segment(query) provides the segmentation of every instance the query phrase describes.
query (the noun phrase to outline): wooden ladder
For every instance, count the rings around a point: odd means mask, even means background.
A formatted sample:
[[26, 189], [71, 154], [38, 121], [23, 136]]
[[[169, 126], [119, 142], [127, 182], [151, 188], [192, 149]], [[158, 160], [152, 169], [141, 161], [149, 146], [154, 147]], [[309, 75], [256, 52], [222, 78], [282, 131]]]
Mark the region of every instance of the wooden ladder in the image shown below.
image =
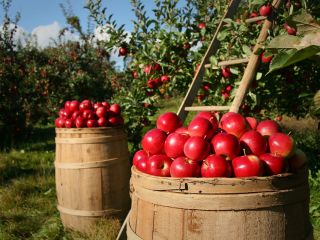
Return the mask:
[[235, 13], [239, 5], [241, 0], [231, 0], [227, 9], [218, 26], [211, 42], [200, 64], [199, 70], [196, 72], [188, 91], [181, 104], [177, 113], [184, 122], [189, 111], [225, 111], [238, 112], [241, 105], [247, 93], [249, 86], [256, 75], [258, 66], [259, 64], [260, 56], [254, 54], [258, 49], [262, 47], [262, 43], [267, 39], [269, 30], [271, 29], [276, 10], [278, 9], [282, 0], [273, 0], [272, 6], [273, 10], [271, 14], [267, 17], [261, 16], [248, 19], [245, 22], [250, 23], [264, 20], [263, 25], [251, 55], [249, 58], [219, 62], [217, 66], [225, 66], [248, 63], [247, 65], [231, 106], [192, 106], [195, 97], [201, 85], [203, 77], [205, 73], [205, 69], [210, 67], [209, 61], [210, 57], [216, 53], [219, 47], [219, 42], [217, 38], [219, 33], [223, 27], [223, 23], [226, 18], [231, 18]]

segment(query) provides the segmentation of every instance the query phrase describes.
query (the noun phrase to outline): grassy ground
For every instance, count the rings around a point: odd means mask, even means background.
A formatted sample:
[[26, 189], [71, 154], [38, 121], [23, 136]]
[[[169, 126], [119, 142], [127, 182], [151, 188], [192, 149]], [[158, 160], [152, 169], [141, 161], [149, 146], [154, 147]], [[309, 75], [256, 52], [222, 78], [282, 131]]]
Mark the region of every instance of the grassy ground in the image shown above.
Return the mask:
[[[118, 220], [101, 220], [88, 236], [84, 236], [76, 232], [69, 231], [65, 231], [60, 220], [58, 212], [56, 208], [56, 202], [53, 160], [54, 162], [54, 139], [55, 135], [53, 127], [41, 127], [36, 129], [28, 139], [22, 140], [16, 149], [6, 153], [0, 153], [0, 240], [32, 239], [115, 239], [121, 224]], [[320, 184], [319, 159], [320, 133], [313, 129], [303, 128], [303, 131], [299, 131], [288, 124], [288, 131], [292, 131], [294, 136], [297, 140], [298, 144], [308, 155], [313, 175], [310, 179], [311, 198], [310, 207], [310, 212], [311, 218], [314, 228], [315, 239], [320, 239]], [[176, 111], [178, 105], [174, 102], [169, 102], [167, 110]]]

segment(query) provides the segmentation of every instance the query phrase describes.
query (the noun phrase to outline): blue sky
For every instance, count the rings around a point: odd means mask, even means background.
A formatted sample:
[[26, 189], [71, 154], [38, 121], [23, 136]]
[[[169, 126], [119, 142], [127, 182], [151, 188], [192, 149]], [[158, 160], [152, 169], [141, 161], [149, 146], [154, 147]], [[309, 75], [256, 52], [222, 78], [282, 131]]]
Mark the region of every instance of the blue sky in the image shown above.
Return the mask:
[[[21, 14], [21, 19], [19, 25], [27, 31], [30, 32], [35, 28], [40, 25], [47, 25], [51, 24], [56, 21], [62, 26], [65, 26], [65, 19], [59, 4], [62, 3], [68, 7], [67, 0], [12, 0], [12, 4], [10, 12], [12, 17], [18, 10]], [[132, 25], [131, 20], [135, 17], [131, 9], [131, 5], [129, 0], [103, 0], [103, 6], [107, 7], [107, 14], [113, 13], [114, 19], [120, 24], [125, 24], [127, 30], [132, 30]], [[79, 16], [84, 26], [86, 26], [86, 22], [87, 16], [88, 11], [82, 7], [85, 5], [86, 0], [68, 0], [71, 4], [74, 14]], [[145, 0], [141, 2], [143, 2], [148, 10], [153, 8], [154, 4], [153, 0]], [[3, 15], [3, 11], [1, 9], [0, 16], [2, 20]]]

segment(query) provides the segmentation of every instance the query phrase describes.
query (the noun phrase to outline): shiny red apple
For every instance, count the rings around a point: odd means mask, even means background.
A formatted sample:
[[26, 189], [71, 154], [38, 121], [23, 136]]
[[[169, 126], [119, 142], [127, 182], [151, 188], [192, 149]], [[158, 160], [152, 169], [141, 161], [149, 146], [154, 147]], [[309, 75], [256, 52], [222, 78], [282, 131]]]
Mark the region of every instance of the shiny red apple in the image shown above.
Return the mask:
[[133, 165], [137, 167], [138, 163], [138, 162], [142, 160], [143, 162], [144, 160], [147, 161], [149, 157], [149, 156], [147, 152], [143, 150], [139, 150], [134, 154], [133, 159]]
[[240, 138], [248, 129], [248, 125], [246, 119], [240, 114], [238, 113], [234, 113], [222, 119], [220, 123], [222, 129], [231, 134], [232, 134], [238, 138]]
[[147, 173], [151, 175], [163, 177], [169, 177], [170, 175], [170, 168], [172, 161], [168, 156], [161, 154], [157, 154], [159, 155], [153, 155], [150, 157], [149, 158], [147, 162]]
[[205, 140], [201, 137], [197, 136], [191, 136], [186, 142], [184, 146], [184, 152], [185, 156], [195, 161], [201, 161], [203, 160], [209, 155], [210, 151], [210, 144]]
[[276, 122], [272, 120], [262, 120], [257, 126], [256, 131], [260, 133], [263, 136], [270, 136], [275, 133], [278, 132], [280, 132], [280, 127], [277, 122]]
[[142, 148], [147, 152], [152, 155], [157, 154], [163, 153], [164, 144], [167, 137], [167, 134], [163, 131], [159, 129], [151, 129], [143, 136], [142, 143]]
[[245, 149], [246, 153], [247, 154], [251, 154], [259, 156], [267, 151], [267, 142], [263, 136], [258, 132], [254, 130], [249, 130], [242, 135], [240, 139], [240, 145], [242, 149]]
[[265, 174], [268, 175], [274, 175], [279, 174], [284, 172], [286, 167], [286, 162], [285, 158], [279, 155], [277, 155], [269, 153], [265, 153], [261, 155], [260, 154], [259, 159], [264, 162], [265, 168]]
[[188, 140], [190, 136], [185, 134], [180, 134], [176, 132], [174, 132], [170, 134], [166, 138], [164, 146], [164, 150], [167, 156], [171, 158], [178, 158], [176, 157], [184, 156], [184, 145], [187, 140]]
[[217, 133], [219, 134], [215, 135], [211, 141], [211, 145], [213, 149], [215, 154], [218, 155], [223, 156], [227, 158], [227, 160], [231, 160], [237, 156], [240, 152], [240, 145], [239, 141], [234, 135], [227, 133]]
[[190, 136], [198, 136], [203, 138], [209, 140], [211, 139], [213, 135], [215, 130], [212, 125], [210, 121], [208, 119], [200, 117], [196, 117], [189, 123], [188, 130]]
[[164, 132], [169, 133], [173, 132], [178, 128], [182, 126], [182, 122], [179, 116], [176, 114], [172, 112], [165, 112], [158, 117], [156, 123], [157, 128], [164, 131]]
[[232, 164], [233, 170], [235, 177], [245, 177], [262, 176], [264, 172], [264, 168], [263, 163], [257, 156], [253, 155], [248, 155], [244, 156], [239, 156], [235, 158], [232, 160]]
[[171, 165], [170, 168], [170, 173], [171, 177], [185, 178], [188, 177], [199, 177], [200, 175], [200, 166], [197, 161], [194, 161], [183, 156], [175, 159], [174, 160]]
[[251, 128], [251, 129], [256, 130], [256, 128], [258, 124], [258, 122], [256, 118], [252, 117], [246, 117], [246, 120]]
[[228, 161], [224, 158], [222, 156], [211, 154], [213, 155], [209, 155], [203, 162], [201, 168], [201, 176], [206, 178], [217, 177], [229, 177], [230, 175], [230, 165]]
[[282, 156], [283, 157], [288, 157], [292, 155], [295, 149], [295, 145], [293, 140], [292, 137], [284, 133], [275, 133], [269, 137], [268, 141], [270, 153], [271, 153]]

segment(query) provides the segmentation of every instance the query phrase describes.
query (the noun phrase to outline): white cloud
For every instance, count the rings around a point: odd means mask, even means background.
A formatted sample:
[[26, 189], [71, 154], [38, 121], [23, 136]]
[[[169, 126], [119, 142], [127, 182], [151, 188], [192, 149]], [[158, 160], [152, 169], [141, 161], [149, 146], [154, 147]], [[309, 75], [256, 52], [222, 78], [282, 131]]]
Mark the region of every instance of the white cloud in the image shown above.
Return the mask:
[[[42, 25], [37, 27], [32, 30], [31, 34], [36, 40], [39, 47], [46, 47], [53, 44], [59, 40], [59, 35], [60, 31], [62, 28], [57, 21], [55, 21], [51, 24], [47, 25]], [[76, 40], [80, 38], [76, 35], [68, 31], [65, 31], [64, 35], [61, 40], [63, 41], [72, 40]]]

